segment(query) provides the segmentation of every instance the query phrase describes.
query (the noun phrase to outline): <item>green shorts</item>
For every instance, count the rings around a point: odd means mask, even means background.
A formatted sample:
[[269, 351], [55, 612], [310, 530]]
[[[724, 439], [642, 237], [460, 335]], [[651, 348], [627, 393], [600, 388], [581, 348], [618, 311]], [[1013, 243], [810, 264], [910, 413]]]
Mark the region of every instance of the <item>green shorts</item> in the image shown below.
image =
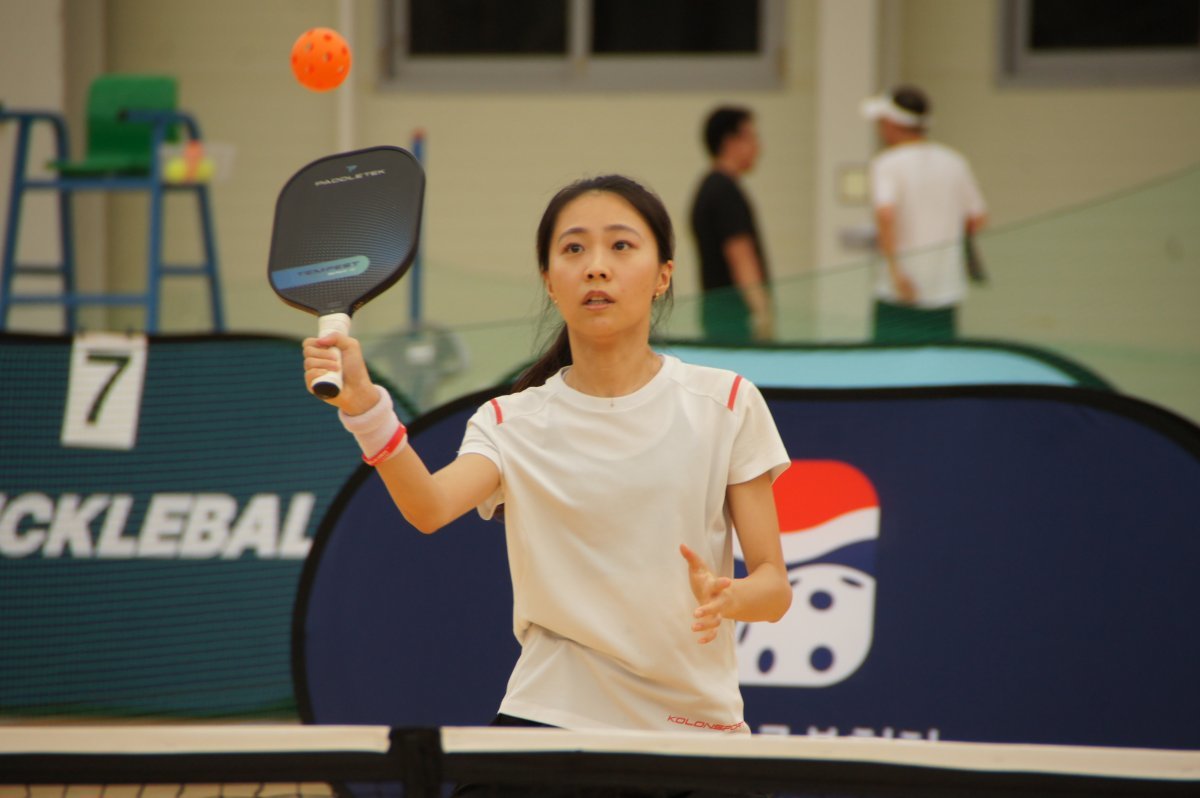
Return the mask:
[[753, 341], [749, 310], [737, 289], [730, 288], [707, 292], [701, 296], [701, 323], [705, 342], [717, 344], [748, 344]]
[[899, 305], [877, 299], [874, 312], [874, 343], [921, 343], [950, 341], [956, 338], [956, 306], [930, 309]]

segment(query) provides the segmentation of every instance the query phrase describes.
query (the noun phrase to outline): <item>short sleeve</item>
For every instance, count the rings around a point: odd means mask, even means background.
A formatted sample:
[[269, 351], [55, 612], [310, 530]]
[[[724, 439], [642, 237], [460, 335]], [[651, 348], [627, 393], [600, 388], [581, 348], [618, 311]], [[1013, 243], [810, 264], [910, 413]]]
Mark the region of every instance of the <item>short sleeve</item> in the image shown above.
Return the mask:
[[986, 213], [987, 207], [981, 191], [969, 165], [964, 160], [964, 196], [965, 206], [968, 217], [980, 216]]
[[755, 230], [752, 211], [744, 195], [734, 182], [726, 178], [728, 182], [722, 186], [711, 221], [717, 234], [717, 238], [721, 243], [740, 235], [754, 234]]
[[738, 484], [752, 480], [769, 471], [772, 483], [790, 466], [791, 462], [772, 416], [765, 400], [756, 386], [747, 380], [739, 378], [740, 383], [732, 400], [733, 410], [738, 418], [738, 428], [730, 461], [729, 484]]
[[466, 454], [476, 454], [486, 457], [494, 463], [501, 473], [499, 487], [476, 509], [484, 520], [491, 520], [496, 513], [497, 508], [504, 503], [504, 472], [502, 456], [496, 442], [497, 425], [496, 420], [496, 406], [490, 402], [480, 406], [468, 421], [458, 453], [460, 457]]
[[899, 190], [897, 180], [893, 170], [888, 169], [886, 162], [879, 158], [871, 160], [869, 167], [869, 183], [872, 206], [876, 208], [891, 206], [895, 206]]

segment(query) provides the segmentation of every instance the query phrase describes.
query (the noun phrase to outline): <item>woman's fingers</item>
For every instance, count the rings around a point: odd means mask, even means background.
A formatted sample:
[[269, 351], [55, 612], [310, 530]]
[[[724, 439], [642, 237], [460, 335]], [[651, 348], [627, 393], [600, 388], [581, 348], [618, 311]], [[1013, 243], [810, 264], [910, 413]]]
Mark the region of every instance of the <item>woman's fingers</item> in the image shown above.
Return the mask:
[[681, 554], [687, 562], [694, 592], [699, 600], [704, 601], [694, 612], [694, 619], [691, 628], [697, 635], [697, 643], [704, 644], [711, 642], [715, 639], [724, 619], [721, 612], [726, 604], [725, 592], [733, 582], [729, 577], [716, 577], [710, 570], [706, 562], [685, 544], [681, 544], [679, 548]]

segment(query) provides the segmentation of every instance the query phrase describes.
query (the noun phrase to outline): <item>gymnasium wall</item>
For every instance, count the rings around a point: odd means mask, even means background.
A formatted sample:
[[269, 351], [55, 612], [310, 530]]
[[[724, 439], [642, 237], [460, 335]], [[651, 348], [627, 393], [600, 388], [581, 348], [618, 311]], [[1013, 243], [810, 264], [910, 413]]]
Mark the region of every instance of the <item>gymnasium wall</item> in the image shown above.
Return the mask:
[[[705, 111], [726, 95], [701, 91], [666, 93], [417, 93], [377, 88], [380, 1], [264, 0], [249, 4], [226, 0], [196, 4], [130, 0], [63, 0], [63, 35], [54, 33], [51, 20], [13, 1], [0, 4], [0, 21], [23, 28], [31, 15], [41, 17], [25, 43], [38, 42], [38, 60], [51, 60], [60, 40], [103, 40], [106, 70], [158, 70], [179, 76], [182, 102], [199, 117], [209, 138], [237, 144], [236, 176], [216, 190], [217, 222], [232, 328], [299, 334], [308, 327], [282, 306], [263, 302], [260, 268], [265, 259], [271, 206], [277, 188], [296, 166], [335, 147], [338, 98], [299, 90], [285, 68], [286, 54], [297, 31], [316, 24], [336, 24], [344, 5], [352, 8], [355, 49], [353, 121], [359, 143], [405, 142], [418, 125], [428, 130], [431, 179], [426, 243], [428, 260], [506, 285], [531, 271], [530, 234], [548, 195], [563, 182], [585, 173], [618, 168], [643, 178], [660, 191], [677, 220], [684, 218], [690, 189], [705, 163], [696, 132]], [[1009, 90], [995, 85], [995, 1], [895, 0], [900, 31], [887, 34], [899, 49], [900, 78], [926, 85], [937, 103], [936, 136], [970, 153], [999, 225], [1086, 200], [1191, 165], [1200, 128], [1200, 88]], [[812, 270], [814, 81], [816, 1], [787, 2], [784, 80], [779, 90], [744, 93], [732, 98], [758, 108], [765, 147], [760, 170], [749, 179], [778, 275], [786, 277]], [[133, 197], [114, 208], [109, 261], [115, 287], [137, 283], [143, 245], [141, 208]], [[450, 323], [526, 313], [531, 292], [512, 285], [499, 303], [466, 297], [430, 297], [430, 314]], [[191, 288], [182, 282], [168, 291], [182, 296], [170, 321], [180, 329], [204, 325], [204, 309], [186, 302]], [[692, 242], [680, 237], [680, 293], [694, 290]], [[186, 223], [171, 235], [178, 248], [190, 247], [194, 233]], [[81, 103], [79, 70], [66, 76], [75, 87], [59, 95]], [[391, 314], [377, 311], [362, 324], [391, 327]], [[5, 70], [1, 94], [14, 97], [14, 70]], [[399, 297], [384, 301], [398, 314], [404, 306]]]
[[[679, 300], [668, 334], [682, 337], [696, 331], [694, 250], [685, 226], [689, 194], [706, 161], [696, 131], [712, 104], [729, 98], [756, 107], [765, 147], [759, 169], [746, 180], [756, 202], [775, 274], [786, 286], [782, 313], [795, 335], [804, 336], [818, 310], [838, 340], [860, 340], [867, 330], [867, 258], [841, 264], [814, 264], [815, 86], [819, 0], [792, 0], [786, 4], [786, 43], [779, 89], [728, 95], [705, 91], [604, 93], [416, 92], [378, 86], [381, 0], [276, 0], [161, 3], [154, 0], [64, 0], [34, 4], [0, 1], [0, 28], [23, 32], [0, 57], [0, 98], [66, 108], [79, 144], [85, 86], [97, 71], [157, 71], [179, 77], [181, 104], [198, 117], [209, 140], [237, 145], [233, 176], [213, 189], [227, 315], [231, 331], [308, 335], [312, 321], [275, 300], [262, 280], [277, 189], [298, 166], [339, 146], [338, 117], [348, 108], [355, 144], [407, 143], [418, 126], [428, 131], [429, 186], [424, 243], [429, 272], [426, 317], [461, 331], [476, 365], [503, 360], [488, 375], [503, 373], [534, 348], [542, 295], [533, 276], [532, 231], [546, 200], [559, 185], [583, 174], [620, 169], [645, 180], [660, 192], [680, 227], [676, 289]], [[1138, 395], [1146, 361], [1176, 372], [1194, 369], [1200, 331], [1173, 312], [1146, 325], [1160, 303], [1195, 295], [1195, 252], [1155, 233], [1141, 241], [1156, 260], [1115, 249], [1099, 268], [1089, 268], [1072, 246], [1093, 244], [1126, 217], [1107, 212], [1076, 225], [1044, 226], [1044, 221], [1193, 167], [1200, 138], [1200, 87], [1015, 89], [996, 82], [996, 0], [890, 0], [880, 8], [882, 68], [925, 86], [936, 101], [934, 135], [969, 154], [991, 205], [993, 226], [980, 243], [997, 279], [968, 303], [965, 330], [971, 336], [1011, 338], [1067, 351]], [[145, 199], [81, 197], [82, 284], [118, 290], [137, 288], [142, 280], [145, 246]], [[296, 32], [318, 24], [349, 27], [357, 58], [349, 83], [338, 92], [317, 96], [295, 85], [285, 63]], [[204, 330], [209, 316], [193, 280], [170, 280], [165, 290], [166, 332]], [[356, 321], [359, 334], [384, 339], [406, 323], [408, 298], [404, 289], [383, 297]], [[169, 256], [186, 259], [198, 244], [188, 197], [174, 197], [168, 216]], [[96, 308], [83, 313], [88, 328], [138, 328], [139, 311]], [[57, 332], [57, 317], [43, 309], [19, 308], [14, 329]], [[30, 213], [25, 235], [34, 249], [54, 246], [49, 216]], [[1194, 188], [1161, 206], [1182, 218], [1198, 203]], [[11, 140], [0, 130], [0, 187], [7, 184]], [[849, 291], [820, 292], [816, 280], [846, 281]], [[818, 297], [832, 296], [839, 306], [817, 308]]]
[[1171, 87], [1150, 86], [1033, 88], [999, 85], [996, 79], [999, 12], [997, 0], [903, 0], [901, 77], [924, 87], [935, 101], [933, 134], [968, 153], [985, 190], [996, 225], [1005, 225], [1092, 200], [1186, 168], [1200, 161], [1196, 143], [1200, 130], [1200, 85], [1181, 83]]

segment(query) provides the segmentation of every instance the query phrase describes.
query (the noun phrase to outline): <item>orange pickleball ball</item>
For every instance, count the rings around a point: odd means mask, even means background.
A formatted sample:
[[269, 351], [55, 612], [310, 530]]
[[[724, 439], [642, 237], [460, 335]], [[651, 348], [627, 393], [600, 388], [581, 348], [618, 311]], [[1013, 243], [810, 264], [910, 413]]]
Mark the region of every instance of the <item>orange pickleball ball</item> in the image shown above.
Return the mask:
[[345, 39], [337, 32], [328, 28], [313, 28], [302, 34], [293, 45], [291, 57], [291, 66], [297, 80], [308, 89], [315, 91], [328, 91], [340, 85], [349, 73], [351, 66], [351, 50]]

